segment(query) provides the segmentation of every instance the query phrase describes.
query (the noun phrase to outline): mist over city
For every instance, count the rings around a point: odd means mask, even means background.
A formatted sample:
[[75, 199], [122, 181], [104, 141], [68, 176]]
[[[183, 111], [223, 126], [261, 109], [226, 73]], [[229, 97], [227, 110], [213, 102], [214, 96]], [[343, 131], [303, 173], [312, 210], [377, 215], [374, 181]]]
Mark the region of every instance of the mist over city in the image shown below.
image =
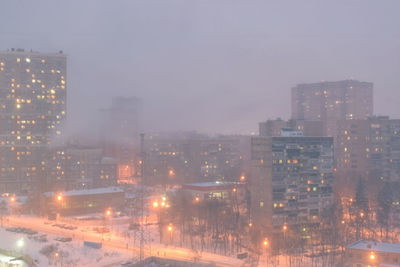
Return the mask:
[[396, 0], [279, 1], [187, 0], [87, 1], [3, 0], [0, 7], [0, 266], [152, 266], [194, 267], [231, 266], [319, 267], [400, 266], [400, 66], [400, 2]]

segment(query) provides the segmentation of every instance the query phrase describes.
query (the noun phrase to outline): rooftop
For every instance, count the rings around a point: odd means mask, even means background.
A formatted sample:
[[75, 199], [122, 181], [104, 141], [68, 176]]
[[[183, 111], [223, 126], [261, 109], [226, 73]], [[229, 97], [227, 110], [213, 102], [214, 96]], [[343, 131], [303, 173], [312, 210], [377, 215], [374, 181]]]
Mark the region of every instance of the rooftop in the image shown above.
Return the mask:
[[346, 247], [349, 249], [366, 250], [370, 251], [381, 252], [400, 253], [400, 244], [396, 244], [379, 242], [369, 241], [364, 240], [360, 240]]
[[[121, 188], [117, 187], [106, 187], [104, 188], [85, 189], [79, 190], [73, 190], [62, 192], [62, 195], [65, 196], [70, 196], [89, 195], [103, 194], [116, 193], [122, 193], [124, 192]], [[56, 195], [58, 193], [51, 192], [47, 192], [46, 191], [45, 196], [51, 197]]]
[[219, 190], [230, 189], [234, 187], [240, 187], [245, 185], [245, 183], [239, 182], [220, 181], [216, 181], [214, 182], [207, 182], [197, 183], [183, 184], [182, 187], [184, 189], [198, 190], [202, 191], [207, 190]]

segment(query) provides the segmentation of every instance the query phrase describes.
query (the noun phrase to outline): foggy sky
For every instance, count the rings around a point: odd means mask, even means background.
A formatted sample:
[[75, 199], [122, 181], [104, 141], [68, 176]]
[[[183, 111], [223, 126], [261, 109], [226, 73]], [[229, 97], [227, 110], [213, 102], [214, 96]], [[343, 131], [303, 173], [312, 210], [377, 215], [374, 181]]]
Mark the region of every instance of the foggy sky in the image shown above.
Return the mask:
[[334, 0], [330, 1], [314, 0], [273, 1], [233, 0], [146, 0], [104, 1], [66, 0], [62, 1], [2, 0], [0, 4], [0, 50], [19, 48], [31, 49], [43, 52], [55, 52], [62, 50], [68, 54], [68, 127], [76, 131], [88, 129], [98, 110], [110, 106], [112, 95], [137, 96], [143, 99], [146, 130], [194, 130], [211, 133], [248, 133], [257, 129], [259, 121], [277, 117], [288, 118], [290, 113], [290, 88], [299, 83], [342, 80], [352, 77], [357, 80], [374, 82], [375, 91], [375, 113], [400, 118], [400, 15], [400, 0], [379, 1], [373, 0]]

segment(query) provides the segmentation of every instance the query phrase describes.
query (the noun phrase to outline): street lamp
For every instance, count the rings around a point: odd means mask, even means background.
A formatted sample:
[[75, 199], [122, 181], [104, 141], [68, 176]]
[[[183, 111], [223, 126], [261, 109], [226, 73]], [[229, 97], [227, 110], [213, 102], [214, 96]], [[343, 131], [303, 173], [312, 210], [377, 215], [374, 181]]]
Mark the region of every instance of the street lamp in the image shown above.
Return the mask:
[[288, 228], [288, 227], [285, 223], [282, 228], [283, 230], [283, 236], [285, 244], [286, 244], [286, 232]]
[[268, 245], [268, 240], [266, 239], [264, 239], [263, 243], [264, 247], [267, 247]]
[[173, 225], [170, 223], [168, 226], [168, 230], [170, 234], [170, 242], [172, 245], [172, 239]]
[[56, 198], [57, 200], [57, 201], [61, 202], [63, 199], [63, 197], [61, 193], [59, 194], [58, 194]]
[[105, 214], [107, 217], [111, 216], [112, 212], [111, 208], [108, 208], [105, 213]]
[[156, 201], [153, 202], [153, 207], [156, 208], [158, 208], [158, 202]]
[[372, 251], [369, 256], [369, 259], [372, 261], [374, 261], [376, 257], [374, 253]]
[[22, 248], [24, 245], [24, 240], [25, 239], [21, 238], [17, 241], [17, 246], [18, 248]]

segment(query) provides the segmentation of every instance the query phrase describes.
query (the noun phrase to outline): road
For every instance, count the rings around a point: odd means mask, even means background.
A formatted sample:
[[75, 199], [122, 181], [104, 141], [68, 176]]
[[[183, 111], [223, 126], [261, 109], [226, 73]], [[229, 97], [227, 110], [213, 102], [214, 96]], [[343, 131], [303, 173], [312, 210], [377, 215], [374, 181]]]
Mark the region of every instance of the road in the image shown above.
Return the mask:
[[[103, 242], [103, 247], [107, 248], [127, 251], [127, 250], [133, 253], [139, 254], [139, 248], [138, 246], [127, 243], [126, 239], [115, 235], [107, 235], [105, 238], [100, 234], [92, 232], [84, 232], [79, 228], [75, 230], [69, 230], [55, 227], [50, 224], [45, 224], [46, 221], [40, 218], [24, 217], [10, 217], [12, 216], [6, 218], [6, 224], [10, 226], [17, 226], [29, 228], [42, 233], [66, 237], [70, 237], [75, 241], [84, 241]], [[154, 256], [176, 260], [190, 261], [194, 261], [195, 256], [193, 252], [189, 249], [177, 247], [165, 247], [163, 244], [151, 243], [151, 248], [145, 248], [144, 253], [145, 257]], [[235, 267], [242, 266], [244, 262], [235, 258], [228, 257], [216, 254], [206, 252], [202, 252], [200, 257], [197, 257], [197, 262], [209, 264], [215, 264], [216, 266], [227, 267]]]

